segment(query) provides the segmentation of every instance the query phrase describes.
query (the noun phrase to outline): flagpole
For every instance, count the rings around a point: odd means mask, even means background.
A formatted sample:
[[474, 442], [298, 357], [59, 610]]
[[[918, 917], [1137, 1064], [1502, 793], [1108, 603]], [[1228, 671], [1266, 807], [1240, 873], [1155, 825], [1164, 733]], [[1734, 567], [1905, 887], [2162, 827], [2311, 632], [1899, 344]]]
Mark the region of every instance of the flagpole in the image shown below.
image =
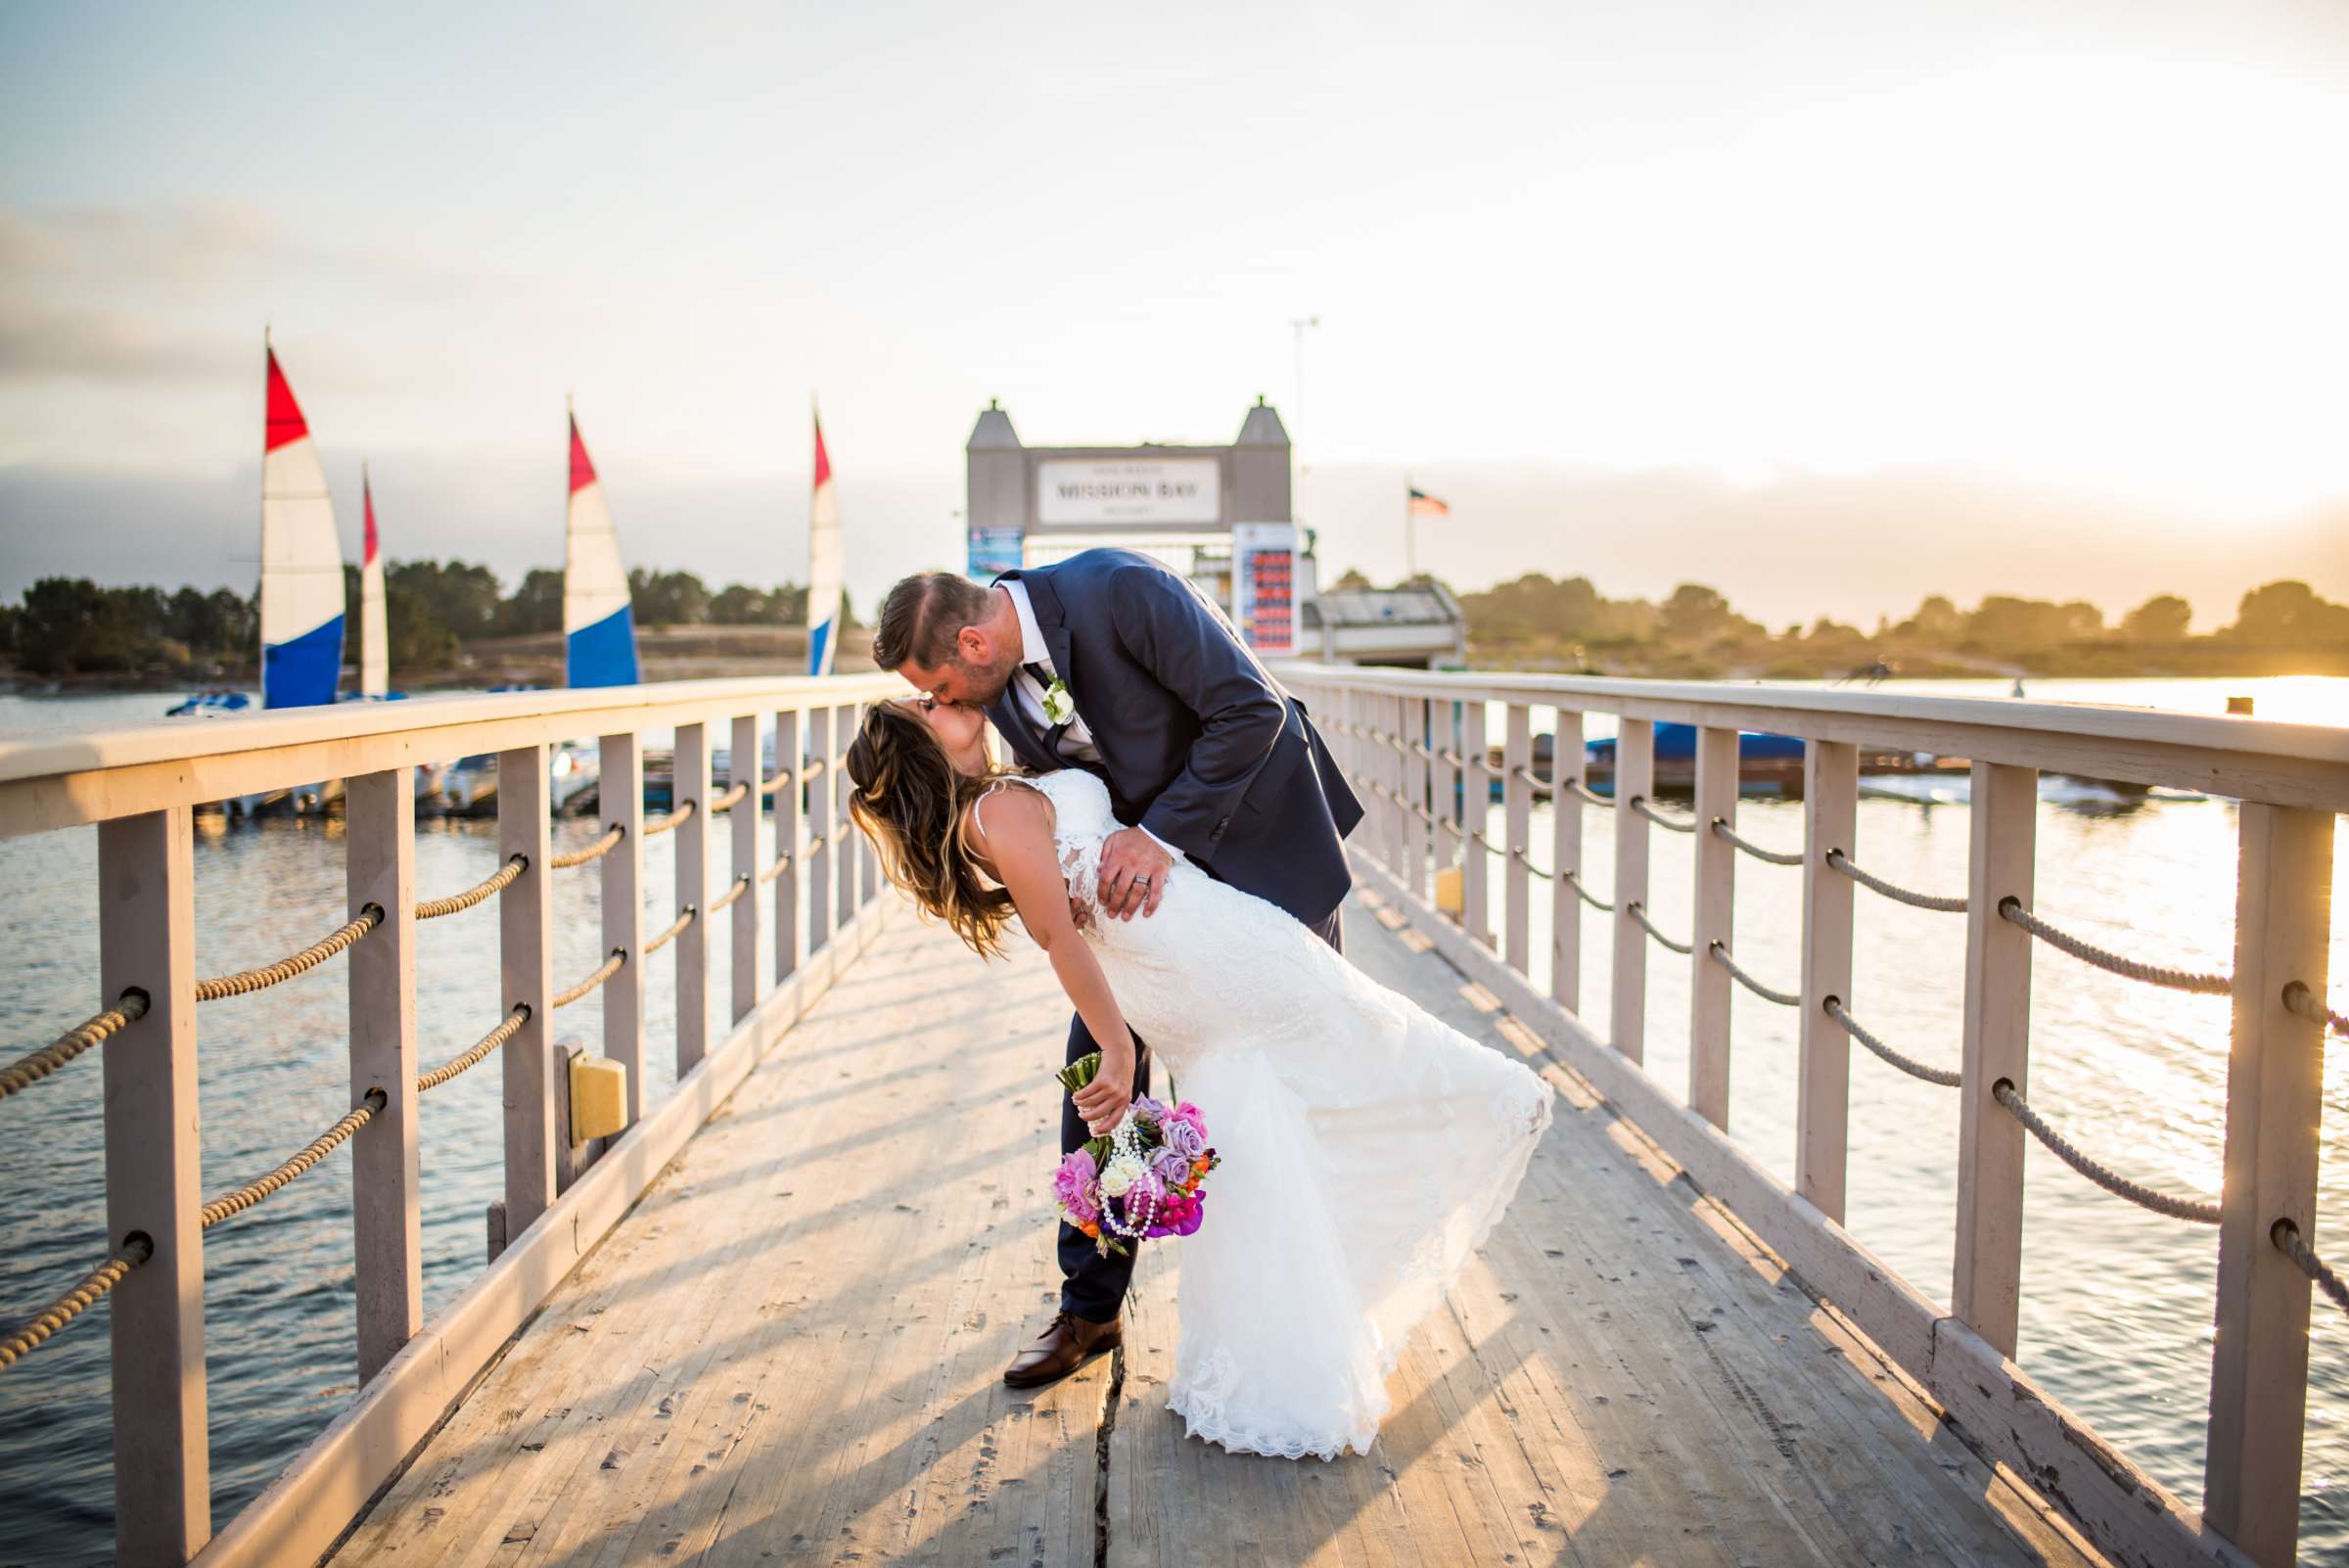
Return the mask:
[[1406, 583], [1415, 578], [1415, 510], [1412, 503], [1412, 487], [1406, 473], [1405, 527]]

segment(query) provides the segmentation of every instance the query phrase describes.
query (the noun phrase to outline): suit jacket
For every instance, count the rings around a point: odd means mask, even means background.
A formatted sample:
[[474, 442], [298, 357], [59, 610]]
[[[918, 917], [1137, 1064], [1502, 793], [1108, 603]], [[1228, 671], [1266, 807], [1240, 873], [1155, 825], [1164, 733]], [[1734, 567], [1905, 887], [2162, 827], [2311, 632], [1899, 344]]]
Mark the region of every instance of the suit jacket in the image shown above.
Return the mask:
[[[1311, 926], [1334, 912], [1353, 883], [1341, 842], [1363, 811], [1307, 713], [1245, 647], [1225, 618], [1193, 584], [1149, 557], [1120, 549], [1093, 549], [1049, 566], [1002, 574], [1023, 582], [1054, 668], [1094, 740], [1119, 820], [1141, 825], [1219, 879], [1274, 903]], [[1027, 767], [1040, 772], [1073, 765], [1034, 724], [1009, 685], [988, 712]]]

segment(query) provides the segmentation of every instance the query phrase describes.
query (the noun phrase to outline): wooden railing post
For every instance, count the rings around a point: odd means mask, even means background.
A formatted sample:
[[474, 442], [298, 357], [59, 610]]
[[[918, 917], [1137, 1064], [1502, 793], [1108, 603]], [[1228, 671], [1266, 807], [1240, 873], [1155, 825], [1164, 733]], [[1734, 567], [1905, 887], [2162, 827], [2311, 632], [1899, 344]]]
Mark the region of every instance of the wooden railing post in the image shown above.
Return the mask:
[[1431, 894], [1431, 869], [1437, 851], [1430, 791], [1431, 765], [1428, 753], [1431, 748], [1430, 704], [1426, 699], [1414, 699], [1405, 704], [1404, 778], [1405, 795], [1411, 807], [1406, 823], [1409, 832], [1407, 888], [1424, 899]]
[[1634, 904], [1644, 905], [1647, 897], [1649, 834], [1647, 821], [1633, 809], [1633, 802], [1651, 795], [1653, 776], [1653, 722], [1627, 716], [1620, 719], [1613, 791], [1615, 843], [1613, 890], [1610, 1043], [1635, 1063], [1643, 1059], [1647, 936], [1632, 915]]
[[622, 838], [600, 859], [600, 917], [603, 952], [623, 951], [627, 959], [601, 989], [604, 1056], [625, 1071], [625, 1115], [631, 1127], [643, 1116], [645, 1049], [643, 998], [647, 967], [643, 904], [643, 770], [640, 738], [632, 732], [601, 737], [598, 787], [601, 818], [607, 829], [619, 826]]
[[1380, 743], [1377, 775], [1389, 792], [1387, 862], [1397, 876], [1407, 876], [1411, 817], [1403, 792], [1403, 765], [1405, 755], [1402, 739], [1402, 698], [1380, 698], [1380, 728], [1389, 738]]
[[116, 1560], [133, 1568], [179, 1568], [210, 1538], [196, 1027], [192, 812], [178, 807], [102, 822], [97, 826], [101, 1005], [111, 1008], [131, 989], [147, 993], [147, 1011], [102, 1046], [108, 1238], [117, 1249], [135, 1234], [150, 1239], [153, 1255], [124, 1278], [110, 1297]]
[[1583, 873], [1584, 805], [1568, 786], [1582, 777], [1584, 761], [1583, 715], [1559, 708], [1553, 725], [1552, 789], [1552, 965], [1550, 996], [1569, 1012], [1580, 1012], [1582, 901], [1566, 878], [1570, 872], [1580, 879]]
[[497, 808], [501, 864], [520, 854], [529, 862], [519, 877], [499, 894], [501, 966], [507, 1006], [527, 1005], [530, 1017], [502, 1049], [504, 1130], [504, 1242], [510, 1246], [555, 1198], [552, 1017], [549, 753], [544, 743], [499, 752]]
[[1688, 1107], [1726, 1131], [1729, 1117], [1731, 976], [1712, 952], [1716, 944], [1733, 954], [1735, 848], [1711, 830], [1717, 818], [1734, 828], [1740, 777], [1739, 733], [1733, 728], [1703, 726], [1696, 732], [1693, 868]]
[[2210, 1417], [2206, 1453], [2204, 1518], [2263, 1568], [2282, 1568], [2295, 1560], [2307, 1387], [2311, 1284], [2272, 1240], [2274, 1227], [2284, 1222], [2313, 1242], [2319, 1168], [2325, 1041], [2323, 1026], [2286, 1006], [2285, 992], [2296, 983], [2319, 1000], [2326, 996], [2334, 821], [2330, 812], [2245, 803], [2239, 807], [2238, 898]]
[[1487, 735], [1488, 715], [1485, 699], [1474, 696], [1463, 703], [1460, 747], [1463, 836], [1462, 858], [1463, 916], [1467, 933], [1480, 945], [1492, 946], [1489, 894], [1490, 853], [1490, 769]]
[[1503, 764], [1504, 894], [1504, 959], [1519, 974], [1530, 974], [1530, 917], [1531, 878], [1527, 857], [1530, 847], [1532, 785], [1526, 780], [1533, 761], [1531, 713], [1526, 705], [1511, 703], [1505, 708]]
[[833, 817], [842, 853], [837, 856], [837, 924], [844, 927], [854, 916], [857, 906], [855, 893], [858, 835], [848, 812], [852, 786], [845, 763], [860, 720], [860, 706], [851, 703], [834, 708], [836, 764], [828, 778], [828, 786], [834, 793]]
[[731, 723], [728, 786], [747, 785], [743, 798], [731, 809], [733, 885], [746, 887], [731, 906], [731, 1021], [740, 1022], [757, 1005], [760, 911], [756, 891], [759, 865], [759, 836], [763, 801], [760, 788], [762, 781], [758, 717], [756, 714], [738, 716]]
[[1460, 751], [1464, 705], [1448, 701], [1434, 705], [1437, 732], [1430, 746], [1438, 755], [1433, 770], [1435, 783], [1433, 807], [1439, 823], [1432, 845], [1437, 871], [1458, 867], [1462, 877], [1463, 902], [1459, 920], [1466, 923], [1464, 893], [1467, 861], [1465, 832], [1467, 826], [1464, 753]]
[[831, 871], [838, 838], [832, 811], [836, 778], [844, 762], [836, 748], [831, 709], [814, 707], [806, 712], [810, 753], [826, 765], [808, 787], [807, 824], [813, 847], [806, 855], [805, 897], [806, 907], [807, 952], [811, 955], [824, 947], [832, 926]]
[[347, 911], [354, 919], [372, 904], [383, 910], [382, 923], [348, 951], [349, 1062], [352, 1105], [380, 1088], [387, 1103], [351, 1140], [357, 1364], [360, 1383], [370, 1380], [422, 1327], [417, 1090], [413, 768], [404, 766], [348, 778], [345, 782]]
[[776, 856], [790, 855], [790, 862], [774, 877], [775, 979], [778, 984], [798, 971], [803, 955], [798, 891], [803, 868], [800, 863], [801, 802], [805, 781], [805, 765], [801, 749], [801, 714], [796, 710], [783, 710], [775, 715], [776, 765], [791, 776], [773, 795], [773, 841]]
[[1846, 1005], [1851, 1001], [1854, 884], [1825, 861], [1830, 850], [1856, 855], [1857, 747], [1847, 743], [1811, 740], [1806, 745], [1804, 785], [1803, 956], [1796, 1122], [1796, 1190], [1828, 1218], [1839, 1222], [1845, 1218], [1850, 1037], [1824, 1009], [1829, 996]]
[[675, 940], [675, 1076], [681, 1081], [705, 1056], [708, 1045], [709, 931], [714, 919], [709, 912], [709, 838], [712, 791], [711, 747], [705, 722], [677, 726], [675, 733], [672, 810], [692, 800], [696, 808], [673, 829], [675, 863], [675, 915], [691, 909], [696, 915]]
[[2018, 1324], [2025, 1130], [1993, 1096], [2003, 1080], [2027, 1097], [2032, 937], [2000, 914], [2000, 902], [2011, 896], [2029, 907], [2034, 896], [2037, 771], [2029, 767], [1978, 762], [1972, 764], [1968, 901], [1953, 1314], [2004, 1356], [2014, 1356]]

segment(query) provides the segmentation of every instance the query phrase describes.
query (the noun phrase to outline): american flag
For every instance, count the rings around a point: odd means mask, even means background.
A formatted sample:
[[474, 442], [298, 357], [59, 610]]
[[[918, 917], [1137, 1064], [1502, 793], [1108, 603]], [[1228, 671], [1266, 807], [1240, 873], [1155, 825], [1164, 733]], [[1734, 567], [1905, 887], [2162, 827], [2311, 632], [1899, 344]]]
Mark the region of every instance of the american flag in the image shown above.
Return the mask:
[[1411, 516], [1448, 517], [1450, 512], [1449, 504], [1412, 486], [1408, 491], [1408, 508]]

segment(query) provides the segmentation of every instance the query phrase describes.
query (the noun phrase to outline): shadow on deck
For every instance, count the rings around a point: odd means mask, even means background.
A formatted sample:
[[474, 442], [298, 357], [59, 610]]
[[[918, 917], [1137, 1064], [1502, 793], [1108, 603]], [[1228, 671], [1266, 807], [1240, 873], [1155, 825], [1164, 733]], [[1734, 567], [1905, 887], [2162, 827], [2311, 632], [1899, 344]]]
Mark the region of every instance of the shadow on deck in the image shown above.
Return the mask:
[[1922, 1400], [1664, 1160], [1406, 931], [1391, 931], [1366, 900], [1348, 907], [1349, 955], [1480, 1038], [1537, 1060], [1567, 1096], [1514, 1209], [1448, 1307], [1416, 1333], [1392, 1384], [1397, 1405], [1374, 1454], [1327, 1464], [1233, 1457], [1186, 1438], [1163, 1402], [1175, 1340], [1175, 1249], [1153, 1248], [1142, 1268], [1124, 1352], [1040, 1394], [1005, 1390], [999, 1369], [1040, 1327], [1058, 1298], [1044, 1183], [1057, 1159], [1052, 1087], [1067, 1013], [1037, 954], [982, 969], [944, 933], [902, 917], [789, 1036], [558, 1293], [352, 1532], [333, 1560], [348, 1564], [893, 1563], [1083, 1564], [1953, 1564], [2093, 1561], [2044, 1508], [1962, 1447]]

